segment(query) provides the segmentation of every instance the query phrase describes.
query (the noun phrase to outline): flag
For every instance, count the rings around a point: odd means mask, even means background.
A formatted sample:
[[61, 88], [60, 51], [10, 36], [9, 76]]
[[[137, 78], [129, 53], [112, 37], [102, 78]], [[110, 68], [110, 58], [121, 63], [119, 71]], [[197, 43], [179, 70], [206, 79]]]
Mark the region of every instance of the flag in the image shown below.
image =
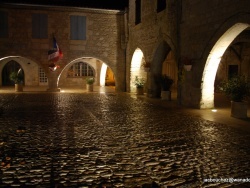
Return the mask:
[[53, 35], [53, 49], [48, 51], [48, 60], [52, 60], [53, 62], [57, 62], [59, 60], [63, 57], [63, 54], [56, 41], [55, 37]]

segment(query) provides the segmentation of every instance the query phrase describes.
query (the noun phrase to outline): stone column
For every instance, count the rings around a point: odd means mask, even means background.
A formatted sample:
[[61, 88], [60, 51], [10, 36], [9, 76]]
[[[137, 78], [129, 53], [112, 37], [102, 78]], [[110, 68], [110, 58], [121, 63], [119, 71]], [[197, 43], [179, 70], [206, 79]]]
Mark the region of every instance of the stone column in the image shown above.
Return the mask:
[[147, 97], [153, 98], [151, 97], [153, 97], [152, 84], [151, 72], [149, 72], [151, 71], [147, 72], [147, 89], [146, 94], [147, 92]]
[[46, 90], [49, 92], [60, 92], [60, 88], [58, 88], [58, 82], [57, 84], [58, 78], [58, 74], [55, 70], [55, 72], [50, 72], [48, 76], [48, 84], [49, 88]]

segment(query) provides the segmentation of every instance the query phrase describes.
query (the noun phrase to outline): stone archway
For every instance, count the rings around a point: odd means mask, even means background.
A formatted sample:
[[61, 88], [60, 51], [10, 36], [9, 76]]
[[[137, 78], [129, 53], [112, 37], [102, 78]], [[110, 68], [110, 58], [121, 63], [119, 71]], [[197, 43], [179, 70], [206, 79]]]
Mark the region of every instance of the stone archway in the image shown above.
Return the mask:
[[201, 96], [200, 107], [201, 109], [212, 108], [214, 107], [214, 83], [216, 74], [218, 67], [218, 66], [225, 51], [235, 38], [243, 31], [250, 26], [248, 25], [250, 24], [241, 23], [237, 23], [227, 30], [218, 40], [213, 47], [206, 61], [206, 62], [202, 77], [201, 92]]
[[8, 63], [7, 62], [3, 68], [2, 73], [2, 85], [5, 86], [13, 86], [14, 84], [14, 82], [10, 80], [9, 76], [12, 72], [16, 72], [21, 68], [22, 68], [20, 64], [17, 62], [13, 60], [10, 60]]
[[109, 68], [107, 64], [106, 64], [102, 61], [96, 58], [90, 57], [81, 57], [83, 58], [78, 58], [72, 61], [65, 66], [62, 70], [58, 77], [57, 84], [60, 87], [67, 87], [84, 88], [86, 84], [84, 77], [86, 77], [86, 75], [70, 76], [69, 73], [70, 68], [75, 64], [79, 63], [81, 64], [85, 64], [93, 69], [94, 74], [93, 75], [89, 75], [95, 77], [95, 81], [94, 85], [99, 86], [105, 86], [106, 82], [107, 71], [108, 69], [111, 70], [111, 68]]
[[130, 92], [135, 92], [136, 90], [136, 88], [134, 84], [135, 77], [137, 76], [144, 79], [146, 82], [147, 77], [146, 73], [143, 69], [142, 65], [145, 61], [144, 55], [141, 49], [139, 48], [137, 48], [134, 52], [132, 58], [130, 72]]
[[[7, 85], [9, 84], [4, 84], [3, 75], [4, 68], [8, 62], [15, 62], [19, 64], [23, 71], [24, 76], [25, 74], [24, 80], [25, 86], [38, 86], [42, 85], [41, 80], [41, 74], [39, 73], [43, 72], [46, 77], [45, 71], [42, 65], [37, 62], [37, 61], [30, 58], [23, 57], [21, 56], [5, 56], [7, 57], [0, 58], [0, 71], [2, 76], [0, 78], [0, 85]], [[16, 71], [15, 65], [11, 65], [14, 69], [10, 72], [15, 71]], [[43, 84], [43, 86], [46, 85], [48, 84]], [[39, 72], [40, 70], [41, 68], [41, 72]]]
[[171, 47], [164, 41], [160, 43], [155, 52], [151, 67], [150, 76], [150, 84], [148, 92], [148, 94], [150, 97], [154, 97], [159, 98], [161, 94], [161, 87], [160, 83], [157, 82], [157, 76], [160, 76], [162, 73], [163, 63], [166, 59], [167, 56], [171, 50]]

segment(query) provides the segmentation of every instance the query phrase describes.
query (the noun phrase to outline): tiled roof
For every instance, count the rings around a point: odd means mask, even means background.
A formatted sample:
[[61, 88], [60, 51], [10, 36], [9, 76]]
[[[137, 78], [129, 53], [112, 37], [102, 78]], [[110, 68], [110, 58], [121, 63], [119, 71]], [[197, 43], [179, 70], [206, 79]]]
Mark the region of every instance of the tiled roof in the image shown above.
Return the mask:
[[128, 7], [128, 0], [0, 0], [0, 3], [10, 3], [25, 4], [40, 5], [57, 6], [61, 6], [80, 7], [93, 8], [104, 9], [123, 10], [126, 8], [124, 7]]

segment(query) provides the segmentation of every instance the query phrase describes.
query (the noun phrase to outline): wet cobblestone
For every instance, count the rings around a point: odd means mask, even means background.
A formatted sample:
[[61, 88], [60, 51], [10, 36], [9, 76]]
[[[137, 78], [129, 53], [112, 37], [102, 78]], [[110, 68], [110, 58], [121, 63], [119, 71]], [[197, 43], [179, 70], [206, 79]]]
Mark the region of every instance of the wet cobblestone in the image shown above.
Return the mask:
[[232, 183], [226, 182], [216, 182], [212, 183], [204, 182], [204, 179], [213, 178], [250, 178], [250, 149], [249, 144], [250, 134], [236, 130], [227, 126], [189, 116], [180, 112], [153, 105], [144, 101], [133, 98], [125, 94], [114, 94], [84, 93], [79, 94], [57, 93], [27, 94], [2, 94], [0, 98], [1, 109], [0, 116], [0, 155], [1, 159], [0, 182], [0, 187], [105, 187], [227, 187], [248, 187], [250, 183], [236, 182]]

